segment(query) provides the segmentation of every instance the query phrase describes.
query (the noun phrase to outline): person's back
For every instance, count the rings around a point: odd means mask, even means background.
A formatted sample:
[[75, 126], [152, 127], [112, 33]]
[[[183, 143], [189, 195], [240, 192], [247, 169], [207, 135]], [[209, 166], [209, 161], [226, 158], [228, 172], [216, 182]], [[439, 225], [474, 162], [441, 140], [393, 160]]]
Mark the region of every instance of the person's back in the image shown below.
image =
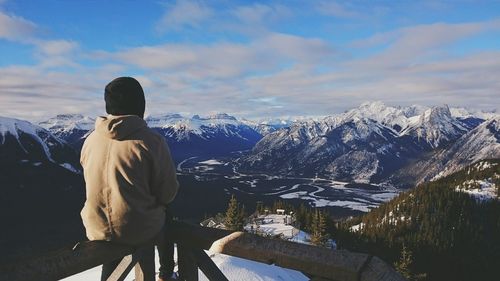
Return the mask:
[[87, 190], [87, 198], [82, 215], [88, 238], [92, 240], [104, 240], [132, 244], [141, 243], [155, 236], [162, 229], [165, 219], [165, 207], [174, 197], [177, 191], [177, 185], [174, 168], [170, 159], [169, 151], [162, 137], [148, 128], [144, 120], [138, 116], [132, 115], [110, 116], [97, 118], [95, 131], [90, 134], [84, 144], [81, 158]]
[[[174, 198], [179, 189], [174, 166], [167, 144], [163, 137], [151, 130], [143, 119], [145, 108], [144, 92], [138, 81], [130, 77], [120, 77], [109, 83], [105, 89], [106, 112], [110, 115], [97, 118], [95, 129], [85, 140], [81, 154], [81, 161], [84, 171], [87, 198], [81, 214], [89, 240], [102, 240], [134, 245], [138, 245], [153, 238], [157, 244], [160, 258], [160, 280], [167, 280], [173, 271], [173, 243], [165, 236], [166, 226], [172, 215], [166, 211], [167, 206]], [[103, 264], [101, 279], [106, 281], [121, 260], [116, 260]]]

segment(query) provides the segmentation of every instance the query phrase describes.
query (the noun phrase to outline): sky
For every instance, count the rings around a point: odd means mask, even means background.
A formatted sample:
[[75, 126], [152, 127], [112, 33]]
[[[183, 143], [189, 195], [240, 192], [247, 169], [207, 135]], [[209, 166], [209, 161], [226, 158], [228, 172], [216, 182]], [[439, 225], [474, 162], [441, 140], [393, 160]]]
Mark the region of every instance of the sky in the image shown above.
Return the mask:
[[248, 118], [337, 114], [367, 101], [382, 101], [389, 105], [443, 105], [500, 111], [500, 0], [398, 1], [319, 1], [303, 0], [271, 1], [120, 0], [87, 0], [75, 1], [53, 0], [0, 0], [0, 116], [40, 121], [58, 114], [78, 113], [91, 116], [105, 114], [103, 96], [105, 84], [118, 76], [133, 76], [140, 81], [146, 93], [147, 115], [174, 113], [203, 115], [222, 112]]

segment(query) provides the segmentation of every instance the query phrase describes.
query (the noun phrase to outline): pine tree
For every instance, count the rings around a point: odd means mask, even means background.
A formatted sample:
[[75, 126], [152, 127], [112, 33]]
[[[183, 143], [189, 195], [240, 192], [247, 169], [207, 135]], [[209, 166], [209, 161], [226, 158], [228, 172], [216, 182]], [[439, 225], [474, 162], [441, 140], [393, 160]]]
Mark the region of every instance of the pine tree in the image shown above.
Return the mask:
[[260, 215], [264, 214], [265, 210], [264, 206], [262, 201], [257, 201], [256, 204], [256, 211], [258, 215]]
[[394, 265], [396, 270], [407, 279], [408, 279], [409, 281], [412, 276], [410, 268], [413, 262], [412, 252], [406, 248], [407, 247], [403, 244], [399, 261], [396, 261]]
[[226, 213], [225, 219], [225, 223], [226, 229], [233, 231], [238, 231], [243, 230], [244, 220], [244, 209], [240, 208], [235, 196], [233, 194], [231, 198], [232, 199], [230, 199]]
[[327, 242], [328, 238], [327, 230], [326, 215], [325, 213], [318, 210], [316, 210], [313, 216], [311, 230], [312, 230], [311, 239], [311, 243], [318, 246], [325, 246]]

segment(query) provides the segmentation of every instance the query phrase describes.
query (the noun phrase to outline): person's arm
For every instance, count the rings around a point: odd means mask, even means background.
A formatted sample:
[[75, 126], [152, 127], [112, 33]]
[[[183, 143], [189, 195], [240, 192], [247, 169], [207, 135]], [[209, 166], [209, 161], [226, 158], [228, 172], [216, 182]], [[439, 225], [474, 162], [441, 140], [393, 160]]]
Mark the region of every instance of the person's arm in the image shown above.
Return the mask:
[[162, 139], [155, 154], [153, 156], [155, 164], [153, 168], [153, 177], [151, 189], [153, 194], [157, 199], [160, 204], [166, 205], [172, 201], [175, 197], [177, 193], [179, 186], [176, 175], [175, 165], [174, 165], [168, 146], [164, 140]]

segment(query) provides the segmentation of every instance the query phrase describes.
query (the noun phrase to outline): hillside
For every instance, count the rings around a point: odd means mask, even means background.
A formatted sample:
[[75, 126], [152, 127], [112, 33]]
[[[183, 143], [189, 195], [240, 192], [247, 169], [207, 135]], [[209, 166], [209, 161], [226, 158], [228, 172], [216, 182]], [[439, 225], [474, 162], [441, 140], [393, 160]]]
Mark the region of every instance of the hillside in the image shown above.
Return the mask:
[[350, 220], [343, 224], [338, 236], [340, 246], [357, 251], [365, 251], [380, 256], [389, 262], [398, 260], [403, 245], [413, 253], [414, 263], [412, 268], [414, 272], [427, 274], [427, 280], [498, 280], [493, 278], [497, 274], [496, 269], [500, 262], [500, 159], [480, 161], [458, 172], [435, 181], [424, 184], [402, 194], [361, 217]]

